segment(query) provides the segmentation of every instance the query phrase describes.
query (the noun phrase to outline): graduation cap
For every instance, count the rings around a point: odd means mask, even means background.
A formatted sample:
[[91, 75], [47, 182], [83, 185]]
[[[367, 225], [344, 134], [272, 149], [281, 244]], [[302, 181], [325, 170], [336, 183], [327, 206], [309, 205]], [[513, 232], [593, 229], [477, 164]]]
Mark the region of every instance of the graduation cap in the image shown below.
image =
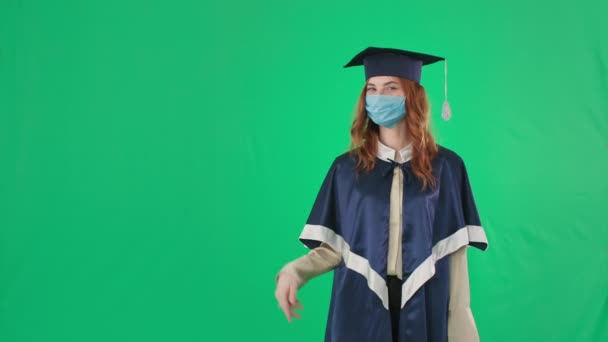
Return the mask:
[[356, 54], [343, 68], [363, 65], [365, 70], [365, 76], [366, 80], [374, 76], [392, 76], [401, 77], [415, 82], [420, 85], [422, 66], [434, 63], [440, 61], [444, 61], [444, 101], [442, 109], [442, 118], [447, 121], [451, 116], [451, 110], [447, 98], [447, 61], [445, 58], [421, 53], [398, 49], [390, 48], [369, 47]]

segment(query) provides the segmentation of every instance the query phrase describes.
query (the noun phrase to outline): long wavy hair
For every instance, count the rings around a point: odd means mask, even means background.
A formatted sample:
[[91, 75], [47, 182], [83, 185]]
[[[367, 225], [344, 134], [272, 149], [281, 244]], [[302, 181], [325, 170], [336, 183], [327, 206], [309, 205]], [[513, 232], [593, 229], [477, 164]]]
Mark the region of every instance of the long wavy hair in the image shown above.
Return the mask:
[[[436, 188], [436, 182], [432, 174], [432, 161], [439, 149], [430, 131], [430, 107], [424, 87], [418, 83], [398, 77], [406, 98], [406, 106], [407, 114], [405, 120], [406, 133], [411, 139], [413, 148], [411, 162], [412, 171], [421, 182], [423, 192], [427, 187]], [[368, 118], [365, 107], [366, 85], [365, 83], [358, 99], [350, 132], [351, 138], [349, 153], [357, 162], [356, 167], [357, 172], [364, 171], [368, 173], [375, 167], [379, 136], [379, 126]]]

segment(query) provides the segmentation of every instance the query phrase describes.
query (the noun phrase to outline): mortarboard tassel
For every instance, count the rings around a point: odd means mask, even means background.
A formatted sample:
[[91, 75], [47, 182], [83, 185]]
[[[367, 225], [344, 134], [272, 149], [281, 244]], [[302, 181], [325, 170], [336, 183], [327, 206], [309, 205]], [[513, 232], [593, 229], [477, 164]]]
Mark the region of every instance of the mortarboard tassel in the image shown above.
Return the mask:
[[449, 104], [448, 100], [447, 79], [447, 59], [444, 59], [444, 102], [442, 108], [442, 117], [446, 122], [450, 119], [452, 114], [450, 105]]

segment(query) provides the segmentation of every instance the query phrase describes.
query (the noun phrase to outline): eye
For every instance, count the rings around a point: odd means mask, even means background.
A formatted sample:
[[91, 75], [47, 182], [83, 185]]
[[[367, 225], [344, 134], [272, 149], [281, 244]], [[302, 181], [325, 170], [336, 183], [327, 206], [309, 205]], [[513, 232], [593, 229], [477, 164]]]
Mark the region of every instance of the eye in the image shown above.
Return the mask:
[[391, 90], [397, 90], [397, 87], [391, 86], [393, 87], [388, 88]]

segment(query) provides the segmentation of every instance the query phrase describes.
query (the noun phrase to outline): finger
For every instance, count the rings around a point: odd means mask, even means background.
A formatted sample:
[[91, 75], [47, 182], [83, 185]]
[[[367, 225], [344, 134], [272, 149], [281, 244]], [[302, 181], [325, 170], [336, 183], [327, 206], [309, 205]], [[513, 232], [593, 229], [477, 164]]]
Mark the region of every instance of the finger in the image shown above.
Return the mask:
[[287, 299], [287, 296], [288, 288], [284, 287], [278, 287], [276, 291], [275, 292], [275, 298], [279, 301], [283, 298]]
[[291, 321], [291, 311], [287, 303], [286, 303], [282, 305], [281, 304], [281, 308], [284, 313], [286, 317], [289, 322]]
[[297, 286], [296, 285], [292, 283], [290, 286], [289, 296], [290, 302], [291, 305], [295, 305], [297, 301], [296, 302], [296, 298]]
[[300, 314], [294, 310], [302, 308], [301, 304], [297, 304], [294, 306], [292, 306], [291, 311], [291, 315], [292, 317], [301, 318]]
[[279, 283], [278, 282], [274, 292], [275, 297], [278, 301], [280, 298], [283, 291], [284, 293], [284, 286], [281, 284]]
[[289, 322], [291, 318], [291, 309], [290, 305], [287, 300], [287, 294], [285, 293], [281, 295], [279, 299], [279, 305], [288, 320]]
[[291, 306], [291, 316], [296, 318], [300, 319], [301, 317], [299, 313], [294, 310], [299, 309], [303, 309], [303, 306], [300, 301], [296, 299], [296, 303], [292, 305]]

